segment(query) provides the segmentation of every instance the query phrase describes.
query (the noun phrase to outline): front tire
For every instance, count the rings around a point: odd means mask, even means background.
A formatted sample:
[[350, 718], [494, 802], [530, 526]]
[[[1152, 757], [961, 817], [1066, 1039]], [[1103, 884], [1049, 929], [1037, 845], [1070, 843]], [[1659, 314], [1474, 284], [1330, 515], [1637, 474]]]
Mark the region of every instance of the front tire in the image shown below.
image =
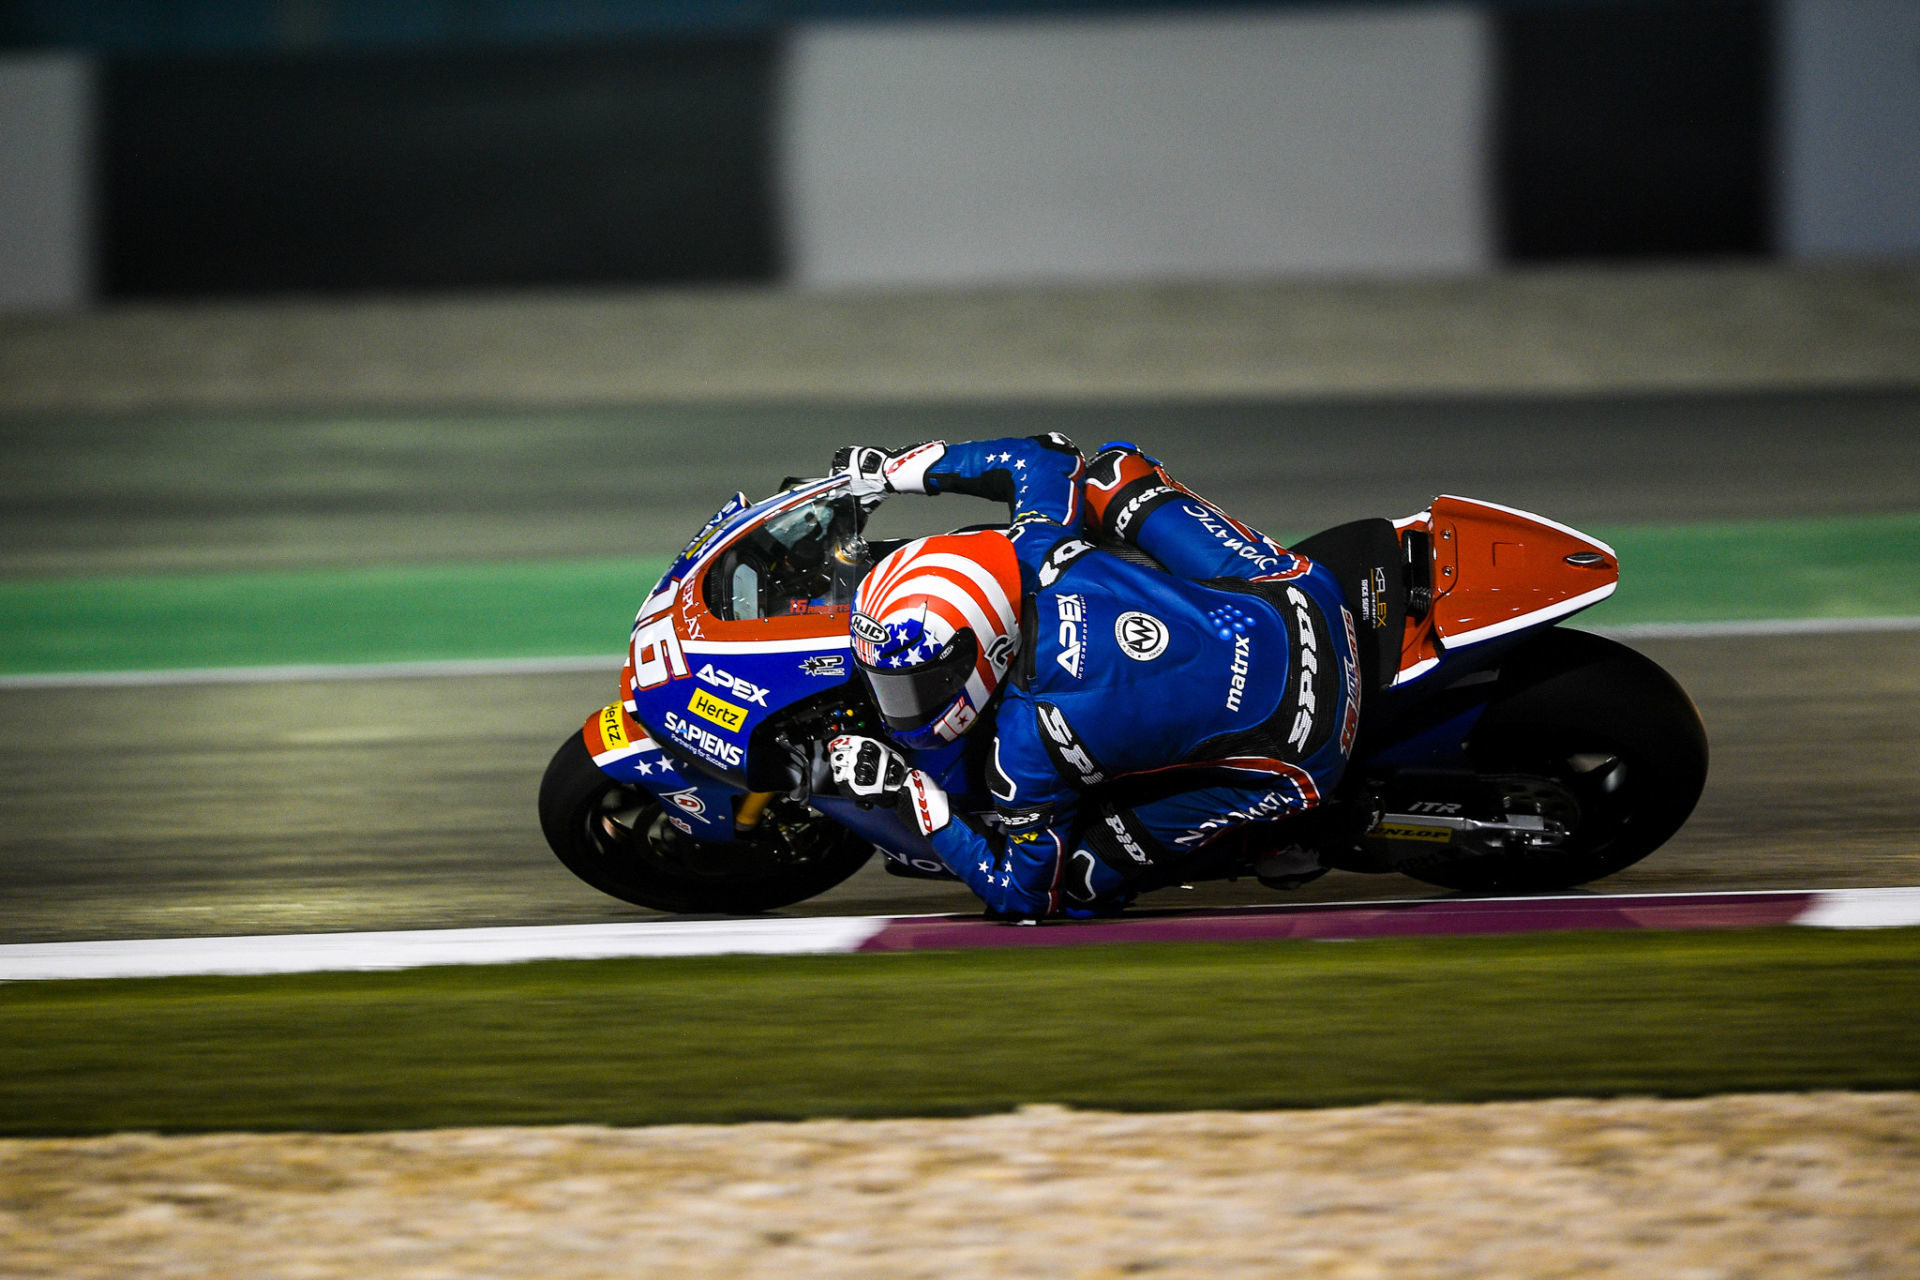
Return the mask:
[[1537, 790], [1578, 811], [1567, 840], [1559, 847], [1471, 853], [1442, 849], [1397, 867], [1417, 879], [1458, 890], [1539, 892], [1570, 888], [1620, 871], [1662, 846], [1690, 816], [1704, 787], [1709, 757], [1706, 731], [1690, 698], [1671, 676], [1645, 656], [1605, 637], [1555, 628], [1528, 641], [1502, 664], [1498, 691], [1468, 739], [1468, 754], [1477, 774], [1495, 775], [1504, 787]]
[[777, 909], [822, 893], [850, 877], [872, 854], [872, 845], [803, 806], [782, 801], [769, 808], [760, 839], [725, 843], [696, 840], [670, 825], [657, 799], [645, 790], [616, 782], [595, 765], [580, 733], [563, 742], [551, 760], [540, 788], [539, 811], [543, 833], [558, 859], [581, 880], [608, 895], [655, 910], [687, 914], [750, 914]]

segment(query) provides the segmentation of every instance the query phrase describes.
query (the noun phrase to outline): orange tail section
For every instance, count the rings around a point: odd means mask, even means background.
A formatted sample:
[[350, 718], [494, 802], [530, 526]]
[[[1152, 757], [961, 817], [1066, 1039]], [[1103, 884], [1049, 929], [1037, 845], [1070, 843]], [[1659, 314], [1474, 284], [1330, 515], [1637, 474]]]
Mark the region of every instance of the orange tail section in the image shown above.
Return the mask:
[[1458, 648], [1564, 617], [1608, 597], [1618, 584], [1618, 560], [1611, 547], [1580, 532], [1535, 515], [1477, 500], [1442, 495], [1422, 516], [1400, 523], [1403, 539], [1408, 529], [1425, 531], [1430, 539], [1433, 604], [1426, 617], [1408, 623], [1397, 684], [1417, 677], [1437, 664], [1440, 648]]

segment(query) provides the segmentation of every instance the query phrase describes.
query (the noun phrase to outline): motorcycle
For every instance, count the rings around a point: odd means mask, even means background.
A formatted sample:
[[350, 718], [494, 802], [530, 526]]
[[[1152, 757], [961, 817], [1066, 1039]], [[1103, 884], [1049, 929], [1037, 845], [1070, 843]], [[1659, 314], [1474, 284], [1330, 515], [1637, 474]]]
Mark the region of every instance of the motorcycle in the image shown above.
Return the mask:
[[[1613, 593], [1619, 570], [1613, 549], [1563, 524], [1488, 502], [1443, 495], [1413, 517], [1355, 520], [1290, 546], [1338, 575], [1356, 626], [1365, 707], [1345, 779], [1334, 795], [1306, 815], [1236, 826], [1140, 892], [1182, 883], [1250, 876], [1283, 891], [1330, 869], [1403, 875], [1463, 892], [1567, 889], [1617, 872], [1662, 846], [1689, 817], [1705, 783], [1709, 748], [1700, 716], [1683, 688], [1653, 661], [1615, 641], [1555, 625]], [[835, 477], [794, 481], [759, 503], [737, 493], [705, 522], [643, 602], [633, 626], [617, 699], [592, 715], [554, 754], [539, 791], [541, 829], [560, 862], [587, 884], [630, 903], [673, 913], [761, 913], [814, 897], [850, 877], [877, 852], [898, 876], [952, 879], [924, 837], [891, 809], [867, 807], [833, 790], [824, 744], [841, 733], [885, 736], [879, 716], [854, 668], [848, 634], [851, 599], [864, 571], [898, 544], [862, 537], [871, 509]], [[955, 812], [992, 813], [982, 774], [988, 735], [966, 735], [958, 743], [909, 755], [947, 791]], [[1151, 564], [1136, 547], [1106, 549]], [[1128, 779], [1110, 781], [1122, 803]]]

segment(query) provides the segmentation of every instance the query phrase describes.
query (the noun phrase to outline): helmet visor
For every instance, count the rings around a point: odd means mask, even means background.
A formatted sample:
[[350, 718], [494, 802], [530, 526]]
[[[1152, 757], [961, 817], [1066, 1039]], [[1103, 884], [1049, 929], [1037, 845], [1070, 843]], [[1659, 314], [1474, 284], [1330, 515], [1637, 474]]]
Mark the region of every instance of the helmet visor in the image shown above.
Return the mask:
[[974, 673], [978, 657], [978, 644], [971, 630], [961, 630], [933, 660], [912, 667], [870, 666], [863, 661], [857, 663], [889, 728], [909, 732], [925, 726], [948, 708]]

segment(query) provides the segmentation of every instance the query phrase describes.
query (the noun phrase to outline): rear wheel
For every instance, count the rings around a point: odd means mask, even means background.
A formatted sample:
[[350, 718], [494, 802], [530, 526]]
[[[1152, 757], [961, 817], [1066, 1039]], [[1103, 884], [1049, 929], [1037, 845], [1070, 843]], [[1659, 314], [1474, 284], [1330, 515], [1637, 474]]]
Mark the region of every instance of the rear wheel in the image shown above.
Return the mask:
[[1498, 785], [1516, 810], [1537, 813], [1568, 829], [1559, 846], [1467, 852], [1446, 847], [1399, 864], [1398, 869], [1423, 881], [1465, 891], [1541, 891], [1568, 888], [1610, 875], [1640, 860], [1666, 842], [1689, 817], [1704, 787], [1708, 763], [1708, 741], [1697, 711], [1677, 682], [1650, 659], [1616, 642], [1586, 633], [1552, 629], [1526, 643], [1502, 664], [1499, 690], [1467, 742], [1474, 770]]
[[670, 824], [658, 800], [645, 790], [615, 782], [595, 765], [581, 735], [575, 732], [557, 750], [540, 785], [539, 808], [542, 830], [560, 862], [588, 885], [624, 901], [666, 912], [744, 914], [767, 911], [815, 896], [850, 877], [872, 854], [871, 845], [802, 805], [779, 800], [770, 808], [755, 839], [726, 843], [695, 840]]

